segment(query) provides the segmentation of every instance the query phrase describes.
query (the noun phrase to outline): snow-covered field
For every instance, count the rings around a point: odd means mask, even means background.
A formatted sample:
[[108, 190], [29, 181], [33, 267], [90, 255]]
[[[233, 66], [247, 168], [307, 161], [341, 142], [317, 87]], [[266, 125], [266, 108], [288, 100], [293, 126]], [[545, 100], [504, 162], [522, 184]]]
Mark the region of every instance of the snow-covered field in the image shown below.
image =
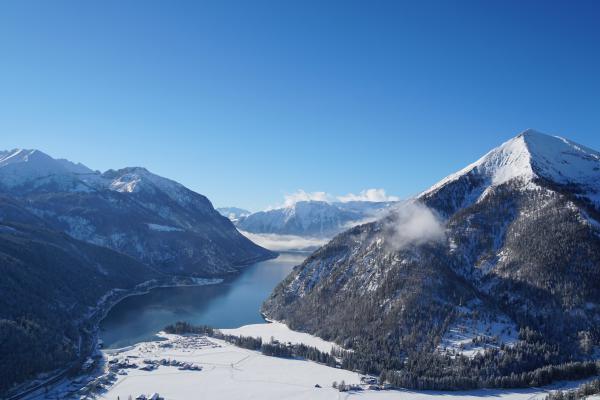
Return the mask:
[[[176, 335], [165, 335], [169, 341], [141, 343], [130, 350], [117, 354], [111, 354], [109, 358], [127, 359], [143, 367], [143, 360], [173, 359], [201, 366], [202, 371], [184, 371], [172, 366], [160, 366], [153, 371], [143, 371], [139, 369], [127, 369], [127, 375], [117, 375], [117, 380], [101, 398], [110, 399], [127, 399], [130, 394], [134, 398], [143, 393], [151, 395], [156, 392], [166, 399], [192, 399], [196, 398], [225, 399], [322, 399], [337, 398], [338, 392], [330, 387], [333, 381], [359, 384], [360, 376], [353, 372], [327, 367], [311, 362], [263, 356], [258, 352], [239, 348], [225, 342], [211, 338], [198, 345], [191, 345]], [[323, 388], [315, 388], [317, 383]]]
[[324, 352], [328, 353], [335, 347], [339, 347], [334, 343], [326, 341], [318, 337], [305, 333], [294, 331], [289, 328], [284, 324], [279, 322], [247, 325], [233, 329], [220, 329], [222, 333], [230, 335], [261, 338], [263, 342], [270, 342], [272, 337], [282, 343], [303, 344], [314, 347]]
[[[114, 359], [143, 367], [149, 363], [158, 364], [157, 368], [151, 371], [145, 371], [138, 368], [119, 369], [114, 367], [116, 381], [99, 397], [106, 399], [127, 399], [130, 394], [134, 398], [141, 394], [151, 395], [158, 393], [167, 400], [208, 398], [218, 399], [321, 399], [428, 400], [442, 396], [457, 400], [467, 400], [492, 397], [509, 400], [527, 400], [542, 399], [549, 389], [484, 390], [457, 392], [390, 390], [383, 391], [367, 390], [341, 393], [331, 386], [334, 381], [360, 385], [360, 374], [307, 361], [265, 356], [258, 352], [239, 348], [221, 340], [196, 336], [184, 336], [161, 334], [167, 340], [142, 343], [119, 352], [113, 351], [105, 355], [109, 361]], [[282, 323], [248, 325], [237, 329], [222, 330], [224, 333], [248, 336], [258, 336], [268, 339], [272, 336], [281, 341], [302, 342], [308, 345], [317, 345], [322, 349], [331, 348], [331, 344], [302, 333], [291, 331]], [[182, 370], [179, 366], [159, 365], [165, 363], [200, 367], [201, 370]], [[571, 387], [577, 384], [573, 383], [568, 385], [560, 384], [554, 387]]]

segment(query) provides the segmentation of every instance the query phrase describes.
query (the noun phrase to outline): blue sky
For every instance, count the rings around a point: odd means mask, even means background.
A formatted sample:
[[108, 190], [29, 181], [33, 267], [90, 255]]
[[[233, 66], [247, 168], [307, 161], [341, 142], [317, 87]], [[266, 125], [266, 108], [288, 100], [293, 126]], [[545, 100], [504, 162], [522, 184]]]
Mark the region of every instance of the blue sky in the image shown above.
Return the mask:
[[412, 2], [390, 1], [214, 1], [145, 1], [61, 2], [3, 1], [0, 7], [0, 148], [38, 148], [56, 157], [64, 157], [101, 170], [139, 164], [208, 196], [216, 206], [235, 205], [255, 210], [283, 202], [283, 195], [300, 189], [341, 195], [369, 188], [383, 188], [390, 194], [406, 197], [422, 190], [528, 127], [563, 136], [600, 150], [600, 13], [600, 2], [506, 1]]

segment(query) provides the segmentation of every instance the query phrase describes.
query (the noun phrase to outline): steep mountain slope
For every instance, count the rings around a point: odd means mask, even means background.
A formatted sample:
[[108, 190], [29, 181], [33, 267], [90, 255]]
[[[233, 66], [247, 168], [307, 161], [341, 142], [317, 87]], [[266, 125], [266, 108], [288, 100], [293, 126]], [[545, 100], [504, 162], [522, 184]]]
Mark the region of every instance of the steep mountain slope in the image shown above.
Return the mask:
[[[600, 341], [600, 205], [600, 154], [562, 138], [551, 137], [534, 131], [526, 131], [495, 149], [470, 166], [446, 178], [420, 195], [409, 205], [403, 205], [382, 220], [357, 227], [339, 235], [295, 269], [264, 304], [264, 312], [273, 319], [284, 320], [294, 328], [308, 330], [370, 355], [373, 362], [394, 369], [408, 368], [401, 361], [407, 356], [414, 361], [436, 352], [452, 325], [465, 318], [488, 321], [510, 318], [522, 331], [517, 350], [521, 355], [507, 364], [501, 364], [499, 359], [513, 356], [509, 350], [496, 356], [487, 371], [487, 377], [512, 372], [498, 367], [510, 364], [517, 372], [551, 363], [586, 357]], [[534, 348], [524, 338], [523, 330], [536, 332], [542, 338], [537, 341], [537, 357], [522, 348]], [[436, 220], [442, 234], [432, 234], [436, 229], [424, 229]], [[420, 373], [425, 376], [433, 370], [425, 368]]]
[[253, 233], [266, 233], [318, 237], [330, 237], [368, 218], [372, 219], [382, 210], [388, 207], [392, 203], [384, 202], [368, 202], [330, 203], [322, 201], [300, 201], [290, 206], [254, 213], [239, 219], [236, 224], [241, 230]]
[[154, 271], [131, 258], [108, 249], [78, 241], [65, 234], [28, 225], [2, 222], [0, 226], [0, 333], [0, 354], [3, 361], [0, 365], [0, 394], [16, 383], [32, 377], [37, 373], [63, 367], [83, 355], [90, 339], [87, 318], [102, 296], [114, 289], [130, 289], [141, 282], [158, 277]]
[[42, 219], [50, 228], [67, 233], [77, 239], [107, 247], [129, 255], [142, 262], [158, 267], [167, 272], [206, 275], [233, 272], [240, 266], [256, 260], [272, 257], [272, 253], [254, 244], [238, 232], [230, 221], [219, 214], [207, 198], [186, 188], [182, 185], [151, 173], [143, 168], [128, 168], [100, 173], [94, 172], [82, 165], [54, 159], [37, 150], [17, 150], [3, 153], [0, 163], [0, 190], [25, 204], [28, 210]]

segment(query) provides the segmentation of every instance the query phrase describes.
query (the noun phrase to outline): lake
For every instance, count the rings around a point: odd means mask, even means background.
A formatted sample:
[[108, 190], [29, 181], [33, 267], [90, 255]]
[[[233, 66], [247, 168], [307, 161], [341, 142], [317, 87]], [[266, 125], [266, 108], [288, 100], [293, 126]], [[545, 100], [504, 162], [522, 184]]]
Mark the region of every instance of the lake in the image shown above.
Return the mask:
[[104, 341], [104, 348], [118, 348], [149, 340], [156, 339], [155, 334], [169, 324], [179, 321], [185, 321], [195, 324], [203, 324], [220, 328], [233, 328], [249, 324], [265, 322], [259, 312], [261, 304], [270, 294], [275, 286], [289, 274], [294, 266], [300, 264], [308, 254], [304, 253], [281, 253], [277, 258], [257, 263], [247, 267], [238, 276], [228, 279], [221, 284], [201, 286], [156, 288], [146, 294], [128, 297], [124, 299], [112, 308], [100, 325], [100, 338]]

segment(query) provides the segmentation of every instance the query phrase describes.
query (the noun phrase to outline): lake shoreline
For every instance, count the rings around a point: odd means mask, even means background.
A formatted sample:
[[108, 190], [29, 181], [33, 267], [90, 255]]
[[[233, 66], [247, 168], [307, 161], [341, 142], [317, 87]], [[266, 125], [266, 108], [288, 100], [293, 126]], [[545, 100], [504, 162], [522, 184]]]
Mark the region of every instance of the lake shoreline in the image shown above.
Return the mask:
[[[294, 267], [302, 262], [309, 254], [305, 252], [280, 252], [277, 258], [265, 260], [252, 264], [241, 270], [239, 274], [230, 274], [218, 276], [219, 282], [213, 282], [209, 285], [198, 285], [188, 280], [174, 285], [171, 280], [122, 295], [106, 308], [104, 314], [98, 322], [99, 334], [104, 343], [104, 348], [115, 348], [132, 345], [149, 339], [166, 325], [182, 320], [187, 320], [195, 323], [230, 328], [266, 321], [260, 312], [261, 303], [269, 296], [273, 289]], [[220, 306], [222, 313], [231, 316], [223, 317], [213, 309]], [[193, 289], [210, 285], [210, 289], [195, 290]], [[138, 296], [149, 296], [142, 300]], [[202, 315], [209, 319], [203, 321]], [[228, 305], [220, 304], [225, 301]], [[204, 284], [207, 278], [203, 278]]]
[[233, 267], [239, 268], [235, 272], [225, 273], [207, 277], [200, 277], [176, 275], [168, 275], [142, 282], [129, 289], [114, 288], [105, 293], [98, 301], [95, 307], [91, 309], [78, 320], [80, 351], [78, 357], [63, 368], [49, 372], [51, 376], [43, 378], [44, 382], [39, 382], [41, 378], [34, 378], [21, 383], [8, 394], [7, 400], [17, 400], [25, 398], [43, 389], [53, 390], [54, 386], [59, 386], [70, 376], [85, 374], [84, 364], [87, 360], [97, 358], [101, 350], [99, 341], [100, 325], [113, 308], [127, 298], [145, 295], [156, 289], [162, 288], [195, 287], [223, 284], [229, 279], [233, 279], [242, 274], [248, 268], [258, 263], [275, 259], [280, 256], [275, 252], [276, 256], [261, 257], [251, 260], [247, 260], [242, 264], [238, 264]]

